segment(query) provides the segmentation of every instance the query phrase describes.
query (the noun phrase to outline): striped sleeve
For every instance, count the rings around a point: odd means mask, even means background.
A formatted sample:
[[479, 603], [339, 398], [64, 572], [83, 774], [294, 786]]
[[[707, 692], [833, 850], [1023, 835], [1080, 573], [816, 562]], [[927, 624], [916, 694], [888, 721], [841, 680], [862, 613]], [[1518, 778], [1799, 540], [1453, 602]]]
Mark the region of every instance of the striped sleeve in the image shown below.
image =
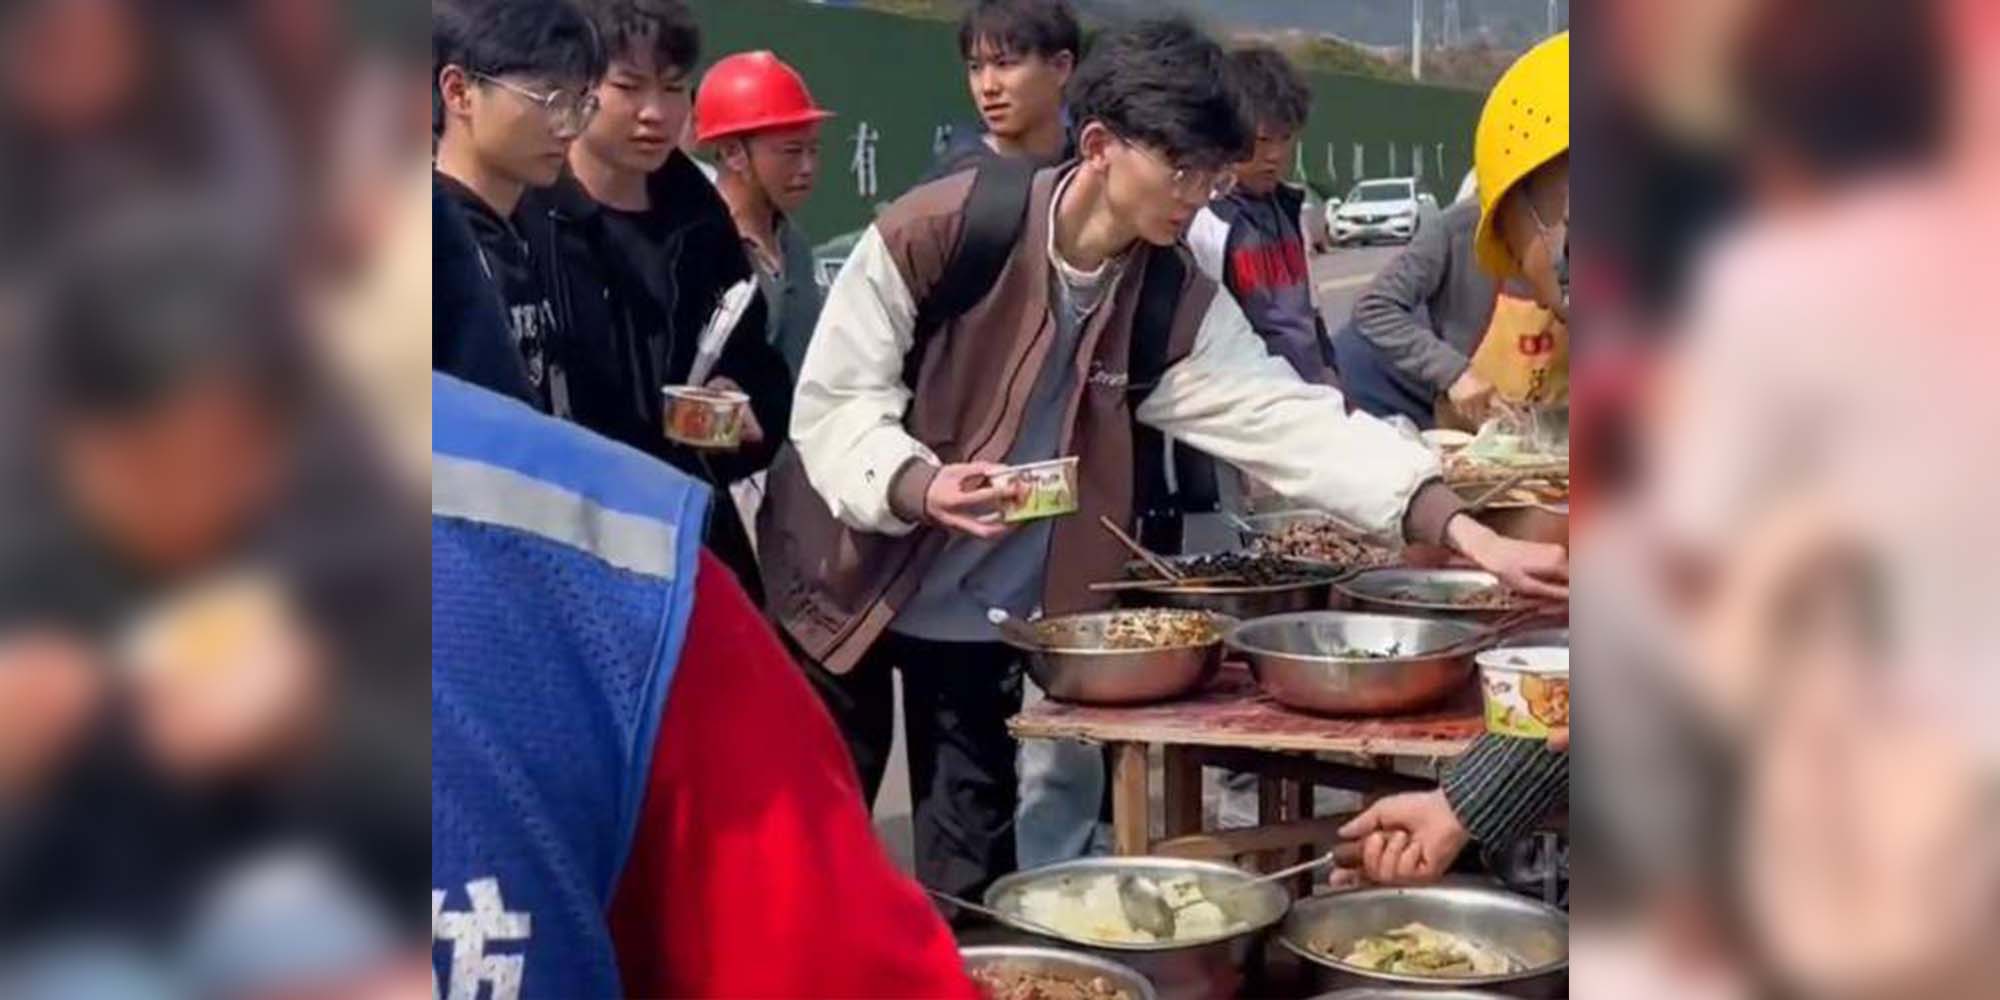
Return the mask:
[[1452, 764], [1444, 776], [1443, 791], [1453, 811], [1474, 839], [1490, 847], [1504, 847], [1526, 835], [1568, 795], [1569, 755], [1548, 750], [1542, 741], [1490, 735], [1481, 736], [1464, 755]]

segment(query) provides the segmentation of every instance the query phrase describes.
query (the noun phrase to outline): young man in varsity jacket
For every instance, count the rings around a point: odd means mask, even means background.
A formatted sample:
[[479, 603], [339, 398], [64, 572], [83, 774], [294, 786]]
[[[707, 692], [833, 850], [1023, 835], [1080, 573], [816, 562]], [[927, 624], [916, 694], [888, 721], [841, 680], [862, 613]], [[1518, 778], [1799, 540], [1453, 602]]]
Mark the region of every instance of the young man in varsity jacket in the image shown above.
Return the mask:
[[[759, 533], [770, 603], [846, 732], [871, 797], [886, 768], [892, 720], [890, 671], [902, 670], [913, 763], [918, 877], [938, 889], [971, 894], [1014, 866], [1015, 750], [1004, 721], [1019, 708], [1021, 664], [988, 623], [987, 609], [1058, 614], [1107, 606], [1086, 584], [1119, 576], [1128, 554], [1096, 521], [1135, 522], [1135, 420], [1249, 471], [1284, 495], [1331, 511], [1372, 533], [1447, 544], [1526, 593], [1566, 595], [1565, 551], [1506, 539], [1464, 516], [1429, 450], [1372, 418], [1348, 415], [1338, 391], [1305, 382], [1267, 351], [1233, 300], [1190, 266], [1177, 244], [1223, 170], [1245, 154], [1253, 140], [1219, 47], [1182, 20], [1141, 22], [1100, 39], [1072, 81], [1068, 103], [1078, 128], [1079, 160], [1035, 175], [1013, 256], [984, 297], [931, 333], [913, 366], [917, 304], [926, 300], [956, 242], [976, 171], [921, 186], [891, 206], [863, 236], [833, 286], [802, 370], [788, 448], [775, 463]], [[992, 516], [1003, 491], [988, 478], [1004, 466], [1077, 455], [1081, 513], [1009, 529]], [[1179, 295], [1159, 376], [1131, 386], [1133, 319], [1148, 272], [1178, 273]], [[1074, 793], [1094, 818], [1100, 790], [1083, 777]]]
[[1195, 216], [1186, 241], [1204, 275], [1221, 284], [1233, 296], [1271, 352], [1286, 361], [1305, 381], [1336, 386], [1331, 346], [1317, 302], [1301, 220], [1304, 191], [1284, 183], [1309, 112], [1311, 94], [1281, 52], [1261, 45], [1232, 53], [1229, 61], [1255, 129], [1255, 144], [1249, 156], [1234, 166], [1216, 198]]
[[592, 997], [976, 997], [946, 925], [875, 840], [837, 733], [756, 607], [700, 542], [713, 499], [702, 485], [644, 454], [445, 375], [433, 375], [431, 902], [436, 996], [506, 999]]

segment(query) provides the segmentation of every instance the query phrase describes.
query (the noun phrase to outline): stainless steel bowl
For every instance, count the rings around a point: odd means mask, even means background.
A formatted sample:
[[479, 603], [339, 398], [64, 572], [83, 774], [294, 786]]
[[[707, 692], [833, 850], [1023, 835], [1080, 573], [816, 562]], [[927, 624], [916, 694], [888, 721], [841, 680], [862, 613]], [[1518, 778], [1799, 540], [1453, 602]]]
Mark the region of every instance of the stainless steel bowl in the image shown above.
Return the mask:
[[[1282, 945], [1312, 965], [1316, 986], [1325, 989], [1368, 986], [1444, 992], [1482, 990], [1514, 997], [1551, 998], [1565, 996], [1567, 985], [1569, 920], [1562, 911], [1522, 896], [1482, 886], [1451, 884], [1425, 887], [1365, 889], [1302, 900], [1294, 906], [1279, 936]], [[1520, 962], [1522, 971], [1500, 975], [1443, 979], [1376, 972], [1351, 966], [1313, 948], [1314, 942], [1334, 942], [1338, 946], [1415, 921], [1441, 931], [1457, 934], [1498, 949]]]
[[1044, 619], [1035, 623], [1039, 630], [1054, 626], [1064, 634], [1056, 648], [1008, 643], [1023, 652], [1032, 678], [1047, 695], [1058, 700], [1089, 704], [1120, 705], [1162, 701], [1186, 695], [1208, 684], [1221, 665], [1222, 647], [1219, 636], [1234, 628], [1236, 619], [1212, 614], [1219, 638], [1205, 644], [1137, 650], [1105, 648], [1104, 632], [1112, 619], [1123, 612], [1098, 612]]
[[[1238, 995], [1246, 980], [1247, 965], [1268, 933], [1285, 916], [1290, 896], [1277, 885], [1265, 884], [1226, 896], [1218, 905], [1243, 923], [1241, 928], [1225, 936], [1189, 942], [1154, 944], [1112, 944], [1080, 939], [1030, 935], [1128, 965], [1149, 979], [1163, 1000], [1197, 1000]], [[1019, 895], [1028, 889], [1053, 885], [1081, 887], [1088, 879], [1137, 873], [1153, 878], [1192, 876], [1199, 880], [1205, 895], [1212, 897], [1254, 877], [1242, 869], [1215, 863], [1163, 857], [1100, 857], [1068, 862], [1010, 874], [995, 882], [984, 895], [986, 905], [1001, 912], [1020, 913]]]
[[[1332, 584], [1342, 574], [1339, 568], [1288, 560], [1306, 573], [1315, 574], [1313, 578], [1299, 582], [1258, 586], [1205, 585], [1179, 586], [1162, 580], [1155, 586], [1137, 587], [1119, 592], [1121, 602], [1129, 607], [1167, 607], [1209, 611], [1244, 621], [1290, 612], [1325, 609], [1335, 605], [1337, 598]], [[1128, 564], [1127, 573], [1137, 576], [1150, 575], [1150, 570], [1141, 563]], [[1186, 560], [1168, 560], [1176, 565]]]
[[[1311, 612], [1267, 618], [1237, 626], [1224, 640], [1247, 659], [1264, 692], [1288, 707], [1321, 713], [1376, 715], [1404, 712], [1432, 704], [1466, 684], [1474, 674], [1473, 647], [1439, 656], [1425, 652], [1468, 640], [1481, 632], [1478, 624], [1443, 619], [1341, 612]], [[1355, 649], [1378, 651], [1397, 650], [1399, 655], [1375, 658], [1341, 655]]]
[[989, 969], [1006, 972], [1040, 974], [1086, 982], [1094, 978], [1101, 978], [1127, 993], [1132, 1000], [1156, 1000], [1158, 995], [1149, 981], [1127, 965], [1078, 951], [1043, 947], [995, 945], [960, 948], [960, 954], [968, 973]]
[[1358, 987], [1320, 995], [1312, 1000], [1500, 1000], [1505, 995], [1484, 991], [1456, 990], [1434, 990], [1418, 988], [1380, 987]]
[[1570, 647], [1570, 633], [1568, 627], [1555, 627], [1551, 628], [1541, 628], [1512, 633], [1494, 644], [1492, 648], [1558, 647], [1566, 649]]
[[[1491, 620], [1534, 605], [1528, 600], [1497, 607], [1467, 607], [1452, 603], [1455, 596], [1499, 585], [1496, 575], [1481, 570], [1396, 567], [1368, 570], [1338, 581], [1335, 589], [1349, 598], [1358, 610], [1395, 614]], [[1401, 596], [1413, 590], [1418, 596]]]
[[1331, 579], [1325, 580], [1257, 587], [1211, 586], [1177, 587], [1169, 584], [1121, 591], [1120, 600], [1128, 606], [1167, 607], [1208, 611], [1246, 621], [1291, 612], [1324, 609], [1336, 603]]

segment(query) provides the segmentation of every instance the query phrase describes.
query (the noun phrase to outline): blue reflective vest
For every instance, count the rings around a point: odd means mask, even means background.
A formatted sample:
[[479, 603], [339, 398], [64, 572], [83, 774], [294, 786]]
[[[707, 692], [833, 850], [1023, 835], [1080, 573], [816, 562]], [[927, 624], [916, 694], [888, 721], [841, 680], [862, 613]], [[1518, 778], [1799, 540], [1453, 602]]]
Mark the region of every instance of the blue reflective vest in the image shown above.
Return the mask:
[[433, 578], [433, 963], [438, 997], [468, 1000], [620, 996], [618, 968], [605, 916], [635, 833], [663, 708], [689, 622], [709, 495], [703, 486], [648, 456], [451, 377], [433, 374]]

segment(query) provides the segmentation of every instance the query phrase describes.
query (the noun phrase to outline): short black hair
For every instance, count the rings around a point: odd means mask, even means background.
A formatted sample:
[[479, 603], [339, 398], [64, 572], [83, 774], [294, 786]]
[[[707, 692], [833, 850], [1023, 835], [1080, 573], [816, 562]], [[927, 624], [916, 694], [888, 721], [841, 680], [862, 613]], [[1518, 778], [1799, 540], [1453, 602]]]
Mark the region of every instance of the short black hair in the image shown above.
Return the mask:
[[1151, 145], [1178, 163], [1203, 167], [1217, 167], [1245, 159], [1254, 149], [1254, 129], [1222, 48], [1183, 17], [1142, 21], [1105, 32], [1093, 42], [1090, 53], [1068, 83], [1067, 100], [1074, 127], [1079, 130], [1095, 119], [1123, 137]]
[[471, 73], [492, 77], [514, 74], [530, 75], [558, 83], [594, 83], [603, 75], [605, 63], [604, 49], [590, 21], [567, 0], [433, 0], [433, 88], [445, 65], [457, 65]]
[[576, 0], [597, 32], [609, 60], [649, 50], [658, 69], [691, 72], [700, 59], [700, 30], [689, 7], [683, 0]]
[[959, 32], [959, 49], [962, 58], [970, 59], [978, 43], [990, 42], [1008, 54], [1050, 56], [1066, 51], [1076, 58], [1081, 55], [1082, 35], [1079, 23], [1067, 0], [975, 0], [961, 20]]
[[1236, 80], [1254, 122], [1289, 133], [1296, 133], [1303, 128], [1310, 113], [1311, 93], [1293, 66], [1283, 53], [1269, 46], [1257, 45], [1236, 50], [1230, 57]]
[[42, 335], [37, 384], [52, 412], [65, 417], [129, 418], [140, 416], [217, 376], [248, 390], [276, 413], [290, 412], [311, 384], [306, 333], [280, 264], [259, 252], [257, 241], [235, 237], [213, 204], [134, 210], [79, 235], [56, 256], [36, 318]]

